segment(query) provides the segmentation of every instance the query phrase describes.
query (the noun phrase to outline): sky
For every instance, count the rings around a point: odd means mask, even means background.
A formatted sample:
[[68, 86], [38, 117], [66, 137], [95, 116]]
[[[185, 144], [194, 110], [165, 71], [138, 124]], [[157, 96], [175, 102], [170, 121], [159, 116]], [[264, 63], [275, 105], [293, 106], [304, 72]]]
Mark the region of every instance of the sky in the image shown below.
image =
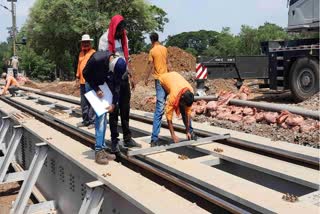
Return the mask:
[[[168, 35], [172, 35], [184, 32], [202, 30], [200, 29], [221, 31], [222, 27], [230, 27], [233, 34], [239, 33], [242, 24], [244, 24], [255, 27], [262, 25], [266, 22], [271, 22], [283, 27], [287, 26], [288, 13], [287, 0], [147, 0], [151, 3], [163, 9], [167, 12], [169, 20], [169, 24], [166, 24], [164, 32], [160, 33], [160, 40], [162, 41], [166, 39]], [[29, 10], [36, 0], [18, 0], [16, 8], [17, 8], [17, 25], [19, 29], [25, 22], [28, 16]], [[8, 36], [7, 27], [12, 26], [11, 13], [0, 6], [0, 42], [5, 41]], [[4, 5], [10, 8], [11, 4], [5, 0], [0, 0], [0, 4]]]

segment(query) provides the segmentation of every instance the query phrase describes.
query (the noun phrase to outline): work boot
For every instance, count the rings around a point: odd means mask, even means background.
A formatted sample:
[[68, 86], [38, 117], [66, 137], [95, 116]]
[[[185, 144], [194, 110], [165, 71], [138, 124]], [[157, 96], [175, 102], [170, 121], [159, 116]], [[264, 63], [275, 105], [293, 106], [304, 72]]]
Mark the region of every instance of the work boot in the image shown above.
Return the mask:
[[90, 130], [91, 129], [93, 129], [95, 128], [95, 124], [90, 124], [86, 127]]
[[111, 145], [111, 154], [115, 154], [120, 152], [119, 144], [117, 143], [112, 142]]
[[105, 154], [104, 150], [100, 150], [102, 151], [96, 151], [95, 154], [95, 162], [102, 165], [107, 165], [108, 163], [109, 162], [107, 157], [106, 156], [106, 152]]
[[136, 142], [131, 139], [132, 140], [126, 141], [124, 142], [124, 146], [130, 148], [136, 147], [141, 148], [142, 147], [141, 144], [136, 143]]
[[105, 157], [110, 161], [112, 161], [116, 159], [116, 155], [108, 153], [108, 152], [105, 151], [107, 150], [103, 150], [104, 154], [105, 152]]
[[159, 145], [161, 144], [157, 141], [151, 141], [150, 146], [151, 147], [161, 146]]
[[84, 127], [87, 125], [82, 122], [80, 122], [75, 125], [79, 128]]

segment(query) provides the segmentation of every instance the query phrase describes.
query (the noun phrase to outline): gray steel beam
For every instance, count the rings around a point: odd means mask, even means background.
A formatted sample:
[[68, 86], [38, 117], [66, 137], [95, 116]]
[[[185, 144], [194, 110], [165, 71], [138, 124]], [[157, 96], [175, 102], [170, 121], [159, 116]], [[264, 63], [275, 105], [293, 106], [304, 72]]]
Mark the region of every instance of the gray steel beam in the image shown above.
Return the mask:
[[19, 126], [14, 126], [14, 131], [9, 144], [7, 151], [4, 156], [4, 158], [2, 162], [0, 162], [0, 183], [2, 183], [3, 182], [9, 166], [14, 157], [15, 153], [22, 136], [22, 126], [18, 125]]
[[223, 135], [217, 135], [209, 137], [203, 138], [198, 139], [197, 141], [193, 140], [181, 142], [176, 144], [172, 144], [168, 145], [153, 147], [131, 151], [128, 151], [127, 155], [129, 156], [140, 155], [158, 151], [171, 149], [186, 146], [196, 146], [211, 143], [216, 140], [220, 140], [230, 138], [230, 134], [227, 134]]
[[0, 130], [0, 150], [4, 153], [6, 153], [6, 147], [4, 141], [6, 135], [9, 128], [10, 124], [9, 116], [4, 116], [6, 117], [2, 117], [2, 124]]
[[27, 171], [22, 171], [20, 172], [10, 173], [5, 176], [4, 180], [1, 184], [9, 183], [14, 182], [22, 181], [25, 180], [25, 179], [27, 175]]
[[79, 214], [98, 214], [103, 202], [104, 198], [104, 194], [103, 183], [99, 181], [94, 181], [96, 182], [91, 182], [86, 184], [86, 195], [81, 206], [80, 211], [79, 209]]
[[37, 203], [39, 204], [34, 204], [27, 206], [24, 213], [27, 214], [44, 213], [56, 213], [56, 206], [55, 201], [44, 201], [46, 202]]
[[23, 183], [23, 184], [20, 190], [17, 198], [14, 203], [12, 208], [10, 211], [11, 214], [23, 214], [25, 209], [27, 205], [28, 199], [29, 199], [32, 192], [32, 189], [35, 184], [40, 173], [42, 167], [46, 159], [48, 150], [48, 147], [46, 143], [39, 143], [37, 144], [36, 145], [36, 152], [32, 160], [31, 164], [29, 168], [27, 177]]

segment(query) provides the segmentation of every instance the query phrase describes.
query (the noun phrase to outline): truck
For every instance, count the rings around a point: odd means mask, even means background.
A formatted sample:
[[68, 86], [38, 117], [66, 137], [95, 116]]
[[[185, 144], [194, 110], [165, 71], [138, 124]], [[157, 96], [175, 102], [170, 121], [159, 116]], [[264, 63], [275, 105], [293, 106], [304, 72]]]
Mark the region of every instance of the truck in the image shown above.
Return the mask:
[[[249, 79], [260, 79], [259, 88], [268, 88], [272, 90], [283, 91], [290, 90], [295, 101], [300, 102], [319, 92], [319, 37], [312, 39], [301, 39], [285, 41], [269, 41], [261, 42], [261, 55], [257, 56], [214, 57], [201, 57], [200, 55], [197, 59], [196, 71], [197, 95], [201, 96], [205, 96], [206, 87], [205, 85], [206, 79], [237, 79], [236, 85], [239, 89], [242, 85], [244, 80]], [[288, 23], [287, 32], [319, 32], [319, 0], [288, 0], [289, 11], [288, 16]]]

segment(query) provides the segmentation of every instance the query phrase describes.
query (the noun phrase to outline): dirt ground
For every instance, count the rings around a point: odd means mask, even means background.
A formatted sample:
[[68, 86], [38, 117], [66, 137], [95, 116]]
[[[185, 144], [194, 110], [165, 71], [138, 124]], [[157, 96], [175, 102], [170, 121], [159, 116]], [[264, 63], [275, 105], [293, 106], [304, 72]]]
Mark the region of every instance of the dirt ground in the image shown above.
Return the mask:
[[[8, 214], [10, 211], [10, 209], [14, 200], [15, 200], [19, 192], [20, 188], [20, 186], [18, 182], [13, 182], [15, 183], [3, 184], [5, 185], [0, 185], [0, 214]], [[32, 204], [32, 201], [30, 200], [29, 199], [28, 204]]]
[[[261, 123], [255, 123], [251, 125], [245, 125], [240, 122], [233, 122], [225, 120], [219, 120], [215, 118], [210, 118], [203, 115], [196, 115], [194, 119], [195, 121], [204, 122], [208, 122], [213, 125], [234, 130], [236, 130], [271, 138], [275, 140], [280, 140], [317, 147], [319, 147], [319, 138], [320, 134], [319, 130], [308, 133], [297, 133], [292, 130], [284, 129], [276, 125], [272, 125]], [[146, 72], [148, 60], [148, 53], [140, 53], [142, 54], [132, 56], [132, 68], [134, 75], [135, 82], [137, 83], [135, 91], [132, 93], [131, 104], [131, 108], [151, 112], [153, 112], [155, 107], [155, 93], [154, 82], [150, 76], [148, 87], [144, 85], [144, 81], [146, 77]], [[244, 81], [245, 85], [254, 85], [250, 87], [252, 92], [249, 97], [249, 100], [286, 104], [302, 107], [307, 109], [319, 111], [320, 94], [315, 95], [309, 99], [299, 104], [294, 103], [289, 92], [283, 93], [259, 89], [253, 84], [257, 81]], [[176, 47], [169, 47], [168, 50], [170, 62], [172, 66], [172, 70], [179, 72], [188, 80], [194, 88], [196, 88], [195, 75], [194, 71], [196, 62], [194, 57], [190, 54]], [[25, 86], [36, 88], [46, 91], [52, 91], [70, 95], [79, 96], [79, 89], [74, 82], [35, 83], [28, 81]], [[206, 93], [209, 95], [215, 95], [221, 91], [227, 91], [236, 92], [235, 80], [207, 80], [206, 85], [209, 89]]]

